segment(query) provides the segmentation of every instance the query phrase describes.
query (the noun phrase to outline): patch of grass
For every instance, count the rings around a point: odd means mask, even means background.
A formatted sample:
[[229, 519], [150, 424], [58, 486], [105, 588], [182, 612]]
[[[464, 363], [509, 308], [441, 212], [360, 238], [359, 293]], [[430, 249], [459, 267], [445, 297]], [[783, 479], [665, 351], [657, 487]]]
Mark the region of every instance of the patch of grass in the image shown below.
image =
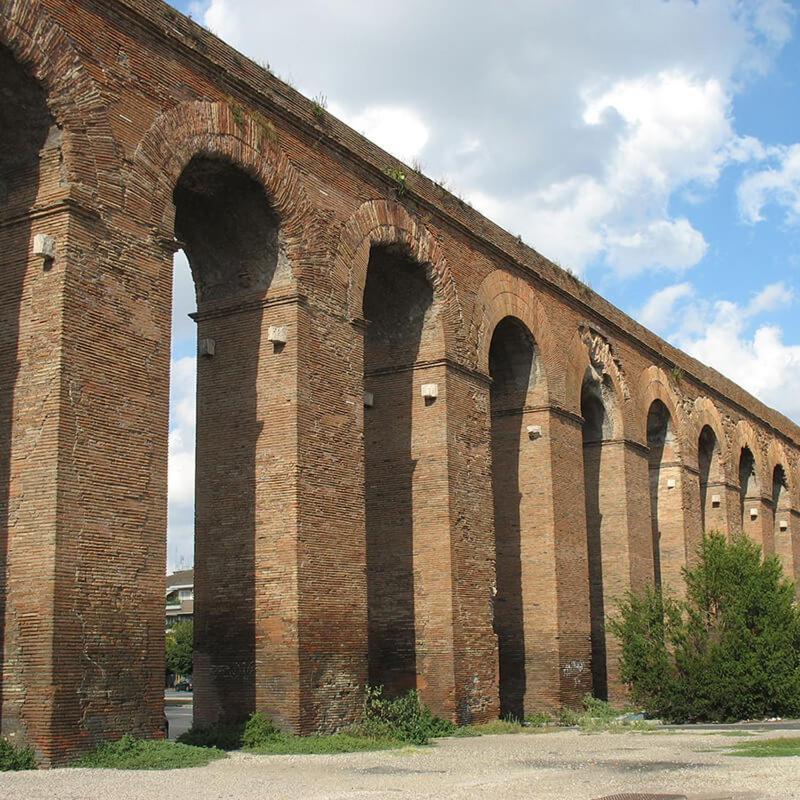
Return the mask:
[[772, 739], [765, 739], [739, 744], [727, 754], [734, 756], [755, 757], [793, 757], [800, 756], [800, 737], [784, 737]]
[[348, 733], [339, 733], [327, 735], [297, 736], [279, 733], [266, 738], [256, 745], [246, 747], [247, 752], [258, 754], [282, 755], [331, 754], [403, 748], [406, 744], [396, 739], [367, 737]]
[[514, 734], [536, 734], [550, 732], [555, 728], [542, 725], [533, 725], [509, 719], [501, 719], [487, 722], [459, 727], [452, 735], [456, 737], [471, 737], [489, 735]]
[[36, 764], [34, 754], [32, 749], [28, 747], [24, 747], [15, 745], [6, 739], [0, 737], [0, 771], [15, 771], [36, 769]]
[[452, 735], [455, 725], [437, 717], [421, 702], [414, 690], [399, 698], [391, 699], [384, 697], [381, 688], [366, 687], [363, 721], [344, 731], [332, 734], [300, 736], [284, 733], [262, 712], [253, 713], [246, 723], [217, 725], [192, 729], [178, 737], [181, 744], [224, 750], [242, 749], [256, 754], [326, 754], [399, 748], [409, 744], [424, 745], [434, 738]]
[[117, 741], [103, 745], [73, 762], [72, 767], [123, 769], [161, 770], [204, 766], [215, 760], [226, 757], [224, 752], [216, 748], [191, 746], [186, 744], [161, 740], [142, 740], [126, 735]]

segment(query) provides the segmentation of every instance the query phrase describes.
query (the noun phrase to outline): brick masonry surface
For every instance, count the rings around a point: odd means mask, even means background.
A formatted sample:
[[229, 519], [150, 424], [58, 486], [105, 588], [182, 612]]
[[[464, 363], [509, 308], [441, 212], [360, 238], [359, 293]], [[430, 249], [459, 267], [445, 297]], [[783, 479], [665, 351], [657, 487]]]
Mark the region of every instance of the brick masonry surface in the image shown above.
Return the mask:
[[[791, 577], [800, 570], [800, 428], [723, 377], [665, 343], [549, 261], [416, 172], [406, 167], [191, 21], [157, 0], [0, 0], [0, 661], [2, 734], [31, 744], [46, 765], [124, 733], [163, 736], [163, 621], [172, 258], [183, 247], [197, 286], [199, 347], [196, 495], [196, 721], [237, 721], [260, 708], [290, 731], [331, 730], [358, 719], [366, 682], [381, 683], [391, 695], [415, 687], [436, 713], [460, 723], [577, 704], [587, 691], [621, 700], [615, 644], [604, 625], [618, 593], [658, 581], [680, 593], [680, 568], [691, 562], [702, 530], [744, 531], [778, 556]], [[53, 237], [55, 258], [36, 255], [36, 234]]]

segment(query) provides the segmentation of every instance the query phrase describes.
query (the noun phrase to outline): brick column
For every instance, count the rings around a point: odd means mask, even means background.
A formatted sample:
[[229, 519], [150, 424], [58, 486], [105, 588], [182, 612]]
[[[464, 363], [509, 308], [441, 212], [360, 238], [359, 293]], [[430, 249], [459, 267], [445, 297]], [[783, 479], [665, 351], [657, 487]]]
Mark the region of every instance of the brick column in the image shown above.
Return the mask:
[[[551, 478], [553, 526], [552, 530], [553, 566], [557, 621], [551, 628], [554, 638], [550, 645], [557, 654], [560, 688], [558, 705], [579, 706], [586, 694], [591, 692], [591, 635], [586, 510], [583, 482], [579, 478], [583, 462], [582, 423], [581, 417], [553, 407], [548, 413], [543, 429], [549, 444]], [[531, 706], [535, 711], [538, 706], [538, 698], [531, 698]], [[531, 593], [536, 592], [536, 586], [531, 586]]]
[[626, 698], [625, 688], [619, 681], [619, 643], [606, 632], [606, 620], [614, 611], [616, 600], [630, 589], [636, 591], [653, 582], [653, 554], [650, 515], [647, 449], [637, 443], [621, 440], [606, 440], [584, 446], [584, 465], [587, 499], [587, 527], [589, 535], [589, 570], [592, 601], [592, 642], [593, 674], [602, 682], [594, 691], [603, 693], [603, 682], [607, 682], [608, 697], [613, 702]]
[[723, 481], [710, 481], [707, 486], [705, 512], [705, 531], [710, 533], [714, 531], [729, 537], [735, 526], [735, 519], [738, 515], [739, 502], [738, 493], [738, 488]]
[[[455, 679], [452, 705], [447, 715], [460, 723], [484, 721], [498, 716], [499, 710], [497, 638], [493, 629], [492, 594], [496, 579], [490, 436], [490, 404], [488, 380], [484, 377], [450, 364], [446, 367], [447, 465], [449, 508], [449, 534], [452, 583], [453, 665]], [[447, 610], [443, 607], [441, 612], [446, 618]]]
[[774, 554], [774, 546], [772, 504], [771, 498], [758, 495], [750, 495], [745, 498], [744, 503], [743, 526], [744, 533], [761, 546], [765, 556]]
[[[198, 359], [197, 412], [195, 582], [195, 723], [242, 720], [258, 708], [285, 728], [299, 728], [298, 646], [298, 573], [297, 368], [298, 356], [297, 297], [276, 295], [264, 302], [257, 298], [220, 306], [205, 305], [198, 313], [198, 338], [201, 345]], [[272, 344], [266, 339], [269, 326], [285, 328], [286, 346]]]
[[687, 474], [680, 462], [673, 461], [661, 464], [658, 470], [651, 469], [650, 479], [657, 484], [650, 489], [657, 493], [657, 513], [654, 526], [654, 559], [658, 557], [661, 585], [666, 592], [680, 596], [684, 595], [684, 582], [682, 572], [687, 562], [688, 529], [691, 522], [691, 516], [685, 513], [687, 495], [695, 495], [690, 499], [694, 502], [689, 508], [696, 508], [699, 503], [699, 492], [693, 491], [698, 482], [691, 473]]

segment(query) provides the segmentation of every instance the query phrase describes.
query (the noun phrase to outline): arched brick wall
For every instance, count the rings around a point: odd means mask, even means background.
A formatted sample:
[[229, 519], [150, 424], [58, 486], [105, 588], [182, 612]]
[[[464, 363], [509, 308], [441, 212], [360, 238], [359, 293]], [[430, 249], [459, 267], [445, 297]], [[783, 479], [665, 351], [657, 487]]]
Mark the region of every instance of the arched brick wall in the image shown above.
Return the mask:
[[463, 319], [455, 284], [446, 260], [437, 242], [428, 229], [397, 202], [377, 199], [365, 202], [344, 224], [332, 270], [335, 286], [345, 291], [345, 307], [350, 320], [363, 318], [362, 306], [370, 249], [374, 245], [400, 244], [406, 247], [411, 257], [423, 265], [434, 292], [435, 300], [439, 306], [442, 320], [446, 355], [453, 356], [463, 349], [460, 343]]
[[276, 142], [274, 130], [265, 122], [227, 104], [197, 101], [181, 104], [158, 117], [137, 147], [126, 184], [125, 212], [133, 218], [147, 222], [156, 238], [170, 241], [174, 234], [174, 208], [172, 202], [172, 192], [184, 168], [194, 156], [202, 155], [227, 159], [247, 172], [263, 185], [269, 200], [279, 217], [287, 253], [295, 271], [301, 261], [307, 231], [311, 224], [311, 209], [298, 174]]
[[7, 0], [0, 11], [0, 42], [9, 48], [16, 59], [30, 70], [34, 77], [42, 83], [46, 91], [48, 107], [64, 135], [62, 150], [66, 178], [79, 193], [77, 200], [97, 206], [120, 206], [123, 188], [119, 179], [120, 157], [107, 117], [107, 105], [98, 87], [85, 68], [69, 36], [36, 0]]
[[493, 333], [497, 325], [506, 317], [516, 318], [526, 326], [535, 341], [538, 355], [543, 371], [545, 400], [550, 401], [550, 375], [555, 372], [554, 354], [555, 350], [550, 324], [543, 307], [530, 284], [502, 270], [496, 270], [486, 277], [479, 288], [475, 301], [469, 341], [471, 366], [486, 375], [489, 371], [489, 352]]

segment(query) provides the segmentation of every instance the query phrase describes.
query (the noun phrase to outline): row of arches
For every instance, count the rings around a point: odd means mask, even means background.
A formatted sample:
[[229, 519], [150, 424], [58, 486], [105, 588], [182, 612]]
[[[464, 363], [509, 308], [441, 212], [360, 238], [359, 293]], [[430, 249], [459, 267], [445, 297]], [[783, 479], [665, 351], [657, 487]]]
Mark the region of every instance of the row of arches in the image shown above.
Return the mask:
[[[109, 634], [89, 641], [101, 677], [74, 676], [80, 691], [66, 692], [72, 719], [121, 719], [120, 707], [146, 732], [159, 723], [161, 685], [143, 672], [160, 658], [161, 597], [138, 591], [141, 575], [157, 586], [164, 508], [168, 352], [146, 329], [168, 330], [168, 264], [176, 247], [187, 252], [198, 301], [198, 339], [205, 349], [198, 376], [196, 544], [197, 702], [200, 723], [242, 718], [264, 707], [283, 725], [306, 730], [352, 717], [359, 686], [368, 681], [394, 694], [418, 687], [438, 712], [463, 720], [492, 708], [499, 690], [500, 712], [519, 716], [546, 694], [551, 705], [580, 697], [591, 684], [600, 697], [614, 692], [613, 647], [604, 630], [610, 602], [623, 589], [649, 581], [673, 586], [700, 530], [745, 528], [790, 563], [792, 551], [777, 534], [793, 507], [792, 470], [785, 460], [773, 465], [771, 494], [765, 495], [756, 438], [744, 431], [736, 476], [731, 469], [721, 425], [704, 424], [692, 444], [667, 385], [645, 408], [646, 389], [632, 388], [608, 338], [585, 322], [565, 340], [555, 334], [532, 284], [503, 267], [461, 297], [438, 239], [397, 201], [368, 200], [335, 225], [309, 202], [302, 180], [264, 124], [223, 103], [184, 102], [158, 116], [117, 181], [87, 179], [72, 169], [73, 148], [86, 147], [9, 51], [0, 49], [4, 93], [20, 102], [0, 112], [4, 133], [25, 118], [34, 130], [16, 130], [0, 161], [0, 175], [30, 212], [40, 189], [56, 192], [64, 178], [103, 190], [124, 185], [124, 196], [101, 198], [123, 260], [124, 287], [102, 295], [119, 327], [104, 331], [119, 346], [131, 339], [124, 378], [98, 371], [84, 390], [102, 397], [95, 405], [110, 419], [141, 380], [147, 443], [135, 439], [137, 425], [91, 426], [103, 446], [82, 444], [81, 476], [91, 475], [78, 546], [56, 570], [78, 613], [63, 619], [62, 640], [86, 643], [66, 629], [79, 617], [84, 628]], [[11, 429], [13, 395], [38, 367], [24, 355], [18, 375], [16, 332], [1, 357], [5, 435], [16, 446], [25, 438]], [[3, 252], [9, 317], [18, 309], [26, 274], [39, 273], [27, 260], [31, 228], [21, 225], [16, 245]], [[17, 517], [15, 552], [0, 557], [21, 575], [25, 530], [38, 534], [36, 515]], [[2, 454], [2, 513], [8, 515], [11, 457], [24, 461], [24, 450], [8, 446]], [[120, 615], [104, 617], [103, 587], [124, 581]], [[103, 451], [125, 450], [129, 459], [110, 480], [102, 480]], [[146, 641], [146, 658], [103, 649], [105, 641]], [[133, 663], [136, 696], [107, 677], [124, 673]], [[108, 530], [142, 534], [115, 539], [116, 556], [105, 558]], [[109, 523], [102, 518], [103, 505], [126, 507]], [[497, 641], [500, 684], [495, 684], [492, 629]], [[26, 692], [8, 685], [9, 709]], [[112, 346], [88, 363], [113, 362]], [[309, 291], [313, 313], [305, 311], [298, 288]], [[14, 609], [37, 605], [19, 594]], [[141, 326], [134, 311], [149, 297]], [[15, 707], [5, 717], [24, 718]]]

